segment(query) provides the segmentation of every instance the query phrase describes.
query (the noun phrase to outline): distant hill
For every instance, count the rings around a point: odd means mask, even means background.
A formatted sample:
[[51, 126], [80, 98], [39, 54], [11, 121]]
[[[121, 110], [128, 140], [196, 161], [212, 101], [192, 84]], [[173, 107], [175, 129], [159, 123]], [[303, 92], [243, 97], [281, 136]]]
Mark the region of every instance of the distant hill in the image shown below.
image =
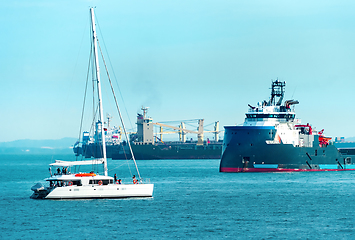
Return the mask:
[[77, 140], [76, 138], [61, 138], [63, 139], [53, 140], [32, 140], [28, 139], [11, 141], [12, 142], [0, 142], [0, 153], [21, 153], [25, 152], [36, 153], [43, 153], [47, 152], [47, 153], [55, 151], [57, 152], [59, 151], [72, 152], [72, 148], [74, 144]]
[[348, 142], [355, 142], [355, 137], [348, 137], [350, 138], [345, 138], [345, 141]]
[[42, 148], [69, 148], [73, 146], [77, 139], [73, 138], [61, 138], [63, 139], [51, 140], [32, 140], [28, 139], [11, 141], [12, 142], [0, 142], [0, 148], [11, 148], [15, 147]]

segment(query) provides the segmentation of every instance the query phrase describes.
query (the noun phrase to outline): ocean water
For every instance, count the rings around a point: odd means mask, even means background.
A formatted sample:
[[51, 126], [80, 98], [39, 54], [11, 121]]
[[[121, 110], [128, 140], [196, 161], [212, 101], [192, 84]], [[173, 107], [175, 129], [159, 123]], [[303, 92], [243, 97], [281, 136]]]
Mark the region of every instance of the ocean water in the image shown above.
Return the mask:
[[[219, 160], [165, 160], [137, 161], [141, 175], [155, 184], [153, 198], [129, 199], [63, 200], [30, 200], [31, 186], [48, 176], [48, 164], [54, 159], [73, 160], [72, 155], [53, 156], [49, 155], [24, 155], [0, 155], [1, 173], [0, 219], [1, 219], [0, 239], [208, 239], [355, 239], [355, 172], [251, 173], [219, 173]], [[129, 169], [133, 172], [133, 168], [128, 168], [126, 162], [109, 160], [110, 176], [115, 173], [125, 181], [129, 179]]]

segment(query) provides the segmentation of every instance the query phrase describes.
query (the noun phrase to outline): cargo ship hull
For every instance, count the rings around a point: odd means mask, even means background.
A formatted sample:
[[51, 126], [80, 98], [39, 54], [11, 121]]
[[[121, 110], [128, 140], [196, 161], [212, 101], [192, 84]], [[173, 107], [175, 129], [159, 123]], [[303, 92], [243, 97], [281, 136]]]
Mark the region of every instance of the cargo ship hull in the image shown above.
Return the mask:
[[221, 172], [276, 172], [299, 171], [334, 171], [355, 170], [355, 165], [353, 165], [351, 159], [355, 157], [351, 155], [342, 155], [334, 145], [329, 145], [326, 147], [319, 147], [319, 140], [315, 137], [312, 147], [296, 147], [291, 144], [268, 144], [267, 142], [274, 139], [276, 132], [275, 127], [258, 127], [236, 126], [225, 127], [225, 137], [223, 147], [223, 153], [221, 158], [220, 169]]
[[[209, 144], [199, 145], [193, 143], [153, 144], [131, 144], [134, 155], [137, 160], [145, 160], [168, 159], [220, 159], [222, 150], [222, 142], [217, 142]], [[131, 155], [127, 145], [120, 144], [118, 145], [107, 145], [107, 157], [116, 160], [121, 160], [130, 159]], [[93, 157], [98, 158], [102, 157], [102, 153], [101, 148], [98, 144], [90, 144], [82, 146], [84, 148], [76, 148], [76, 154], [85, 156], [87, 158]]]

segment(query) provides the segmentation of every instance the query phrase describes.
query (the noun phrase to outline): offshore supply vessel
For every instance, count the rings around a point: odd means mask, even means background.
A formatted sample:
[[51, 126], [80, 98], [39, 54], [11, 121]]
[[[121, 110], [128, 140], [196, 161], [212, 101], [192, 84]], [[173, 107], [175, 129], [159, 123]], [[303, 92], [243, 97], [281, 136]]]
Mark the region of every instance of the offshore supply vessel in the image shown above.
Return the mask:
[[[139, 160], [168, 159], [220, 159], [222, 150], [222, 140], [219, 140], [219, 122], [215, 122], [214, 130], [210, 131], [204, 131], [204, 120], [199, 118], [197, 131], [190, 130], [186, 129], [185, 123], [181, 122], [179, 126], [173, 126], [157, 122], [153, 124], [153, 119], [147, 116], [147, 108], [142, 107], [142, 114], [137, 113], [137, 131], [130, 134], [130, 142], [135, 158]], [[113, 127], [110, 126], [110, 117], [108, 117], [106, 126], [104, 129], [105, 133], [107, 157], [116, 160], [130, 159], [131, 157], [127, 142], [121, 140], [121, 129], [115, 126]], [[77, 142], [74, 146], [73, 150], [77, 156], [81, 155], [87, 158], [95, 157], [96, 158], [102, 156], [102, 148], [100, 144], [101, 135], [99, 131], [95, 130], [92, 138], [88, 132], [84, 132], [82, 140]], [[163, 134], [172, 133], [179, 133], [179, 141], [163, 141]], [[187, 139], [187, 133], [193, 134], [197, 134], [197, 141]], [[213, 140], [208, 138], [204, 141], [204, 133], [211, 133], [215, 135]], [[160, 132], [154, 134], [154, 126], [160, 127]], [[164, 132], [163, 128], [171, 130]], [[95, 129], [99, 129], [96, 125]]]
[[272, 82], [271, 93], [271, 97], [269, 101], [259, 102], [256, 107], [249, 105], [249, 109], [246, 114], [245, 123], [241, 126], [225, 126], [225, 130], [223, 143], [223, 147], [220, 164], [220, 172], [273, 172], [296, 171], [330, 171], [355, 170], [355, 166], [352, 160], [355, 156], [348, 151], [339, 151], [330, 140], [332, 139], [323, 135], [324, 129], [318, 132], [309, 124], [301, 124], [299, 120], [295, 118], [294, 106], [300, 102], [293, 100], [286, 100], [283, 104], [285, 82], [277, 80]]

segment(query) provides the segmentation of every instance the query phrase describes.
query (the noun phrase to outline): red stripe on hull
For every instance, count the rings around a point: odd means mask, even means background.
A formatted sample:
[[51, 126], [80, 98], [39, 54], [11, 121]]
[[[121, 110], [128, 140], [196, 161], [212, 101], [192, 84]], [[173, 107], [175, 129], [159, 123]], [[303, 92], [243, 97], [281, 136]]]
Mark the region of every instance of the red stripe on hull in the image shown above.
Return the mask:
[[336, 171], [355, 171], [355, 169], [291, 169], [273, 168], [220, 168], [220, 172], [309, 172]]

